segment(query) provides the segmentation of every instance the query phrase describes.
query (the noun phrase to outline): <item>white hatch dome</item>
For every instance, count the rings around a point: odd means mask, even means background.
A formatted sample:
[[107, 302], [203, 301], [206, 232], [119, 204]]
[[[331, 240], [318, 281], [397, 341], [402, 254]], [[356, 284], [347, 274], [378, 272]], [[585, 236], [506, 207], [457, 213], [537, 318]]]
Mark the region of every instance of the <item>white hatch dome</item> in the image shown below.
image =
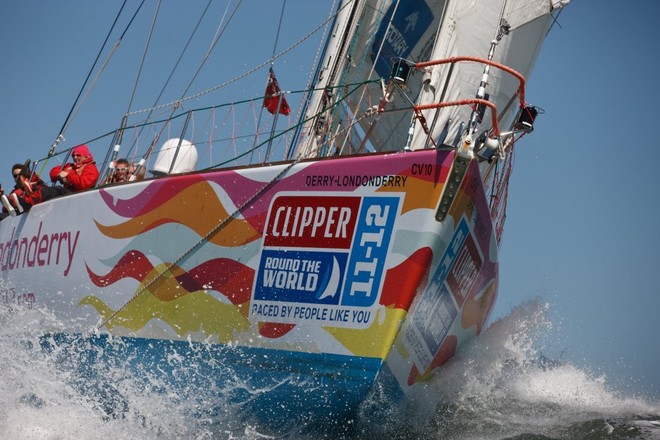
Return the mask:
[[[196, 147], [190, 142], [184, 139], [172, 138], [163, 143], [159, 151], [154, 165], [151, 171], [152, 174], [157, 175], [184, 173], [194, 171], [197, 164], [198, 156]], [[171, 165], [174, 161], [174, 166]]]

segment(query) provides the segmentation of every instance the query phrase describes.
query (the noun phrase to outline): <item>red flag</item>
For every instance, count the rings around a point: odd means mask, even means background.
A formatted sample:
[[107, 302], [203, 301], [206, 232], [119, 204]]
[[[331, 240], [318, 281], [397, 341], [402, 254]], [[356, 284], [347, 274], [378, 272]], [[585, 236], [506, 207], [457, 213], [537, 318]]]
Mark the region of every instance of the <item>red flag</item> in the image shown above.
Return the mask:
[[281, 90], [275, 76], [273, 69], [270, 67], [269, 73], [269, 77], [265, 93], [263, 105], [268, 111], [269, 113], [274, 114], [279, 111], [280, 114], [289, 115], [291, 110], [283, 94], [281, 94]]

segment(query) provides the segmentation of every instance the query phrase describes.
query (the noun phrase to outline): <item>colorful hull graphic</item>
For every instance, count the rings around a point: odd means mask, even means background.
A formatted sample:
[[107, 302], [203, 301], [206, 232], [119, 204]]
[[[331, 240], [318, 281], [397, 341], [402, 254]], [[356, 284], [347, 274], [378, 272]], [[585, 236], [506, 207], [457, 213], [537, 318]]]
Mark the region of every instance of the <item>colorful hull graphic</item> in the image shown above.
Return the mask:
[[[394, 379], [393, 396], [415, 393], [455, 351], [459, 345], [480, 332], [497, 293], [497, 247], [486, 198], [476, 163], [472, 163], [445, 221], [437, 222], [435, 215], [453, 159], [452, 151], [423, 150], [417, 152], [382, 154], [188, 174], [103, 188], [43, 203], [25, 215], [0, 221], [0, 261], [4, 303], [18, 302], [52, 311], [58, 319], [58, 328], [45, 328], [63, 341], [77, 334], [104, 342], [107, 334], [128, 341], [141, 358], [158, 357], [164, 345], [206, 344], [213, 348], [216, 361], [231, 357], [246, 378], [289, 377], [294, 370], [301, 387], [321, 384], [329, 394], [340, 389], [342, 404], [319, 398], [313, 412], [339, 414], [351, 412], [363, 400], [380, 373]], [[254, 404], [260, 408], [306, 395], [288, 388]], [[269, 364], [234, 361], [236, 355], [279, 360]]]

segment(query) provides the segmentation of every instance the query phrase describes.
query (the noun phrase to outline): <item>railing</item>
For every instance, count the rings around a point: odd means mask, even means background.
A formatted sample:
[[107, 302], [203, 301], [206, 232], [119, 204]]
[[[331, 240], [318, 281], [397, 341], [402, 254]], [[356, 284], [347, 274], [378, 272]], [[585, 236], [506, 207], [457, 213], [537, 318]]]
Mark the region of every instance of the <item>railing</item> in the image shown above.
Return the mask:
[[457, 56], [444, 59], [417, 63], [413, 66], [417, 69], [421, 70], [427, 67], [445, 64], [453, 64], [464, 61], [475, 62], [490, 65], [508, 73], [515, 77], [519, 80], [519, 84], [518, 94], [521, 108], [525, 106], [525, 78], [519, 72], [504, 65], [490, 60], [477, 57], [467, 56]]
[[[526, 104], [525, 97], [525, 78], [517, 71], [505, 65], [487, 59], [470, 56], [457, 56], [444, 59], [422, 62], [414, 64], [414, 67], [419, 70], [438, 65], [451, 64], [450, 73], [453, 69], [453, 65], [459, 62], [476, 62], [497, 68], [514, 76], [519, 82], [517, 93], [519, 100], [519, 108], [524, 108]], [[415, 111], [418, 111], [443, 108], [455, 106], [472, 105], [482, 105], [491, 109], [491, 119], [493, 131], [492, 137], [500, 137], [499, 118], [496, 105], [488, 100], [479, 98], [464, 99], [464, 100], [440, 102], [415, 106]], [[448, 82], [450, 78], [448, 76], [446, 81]]]

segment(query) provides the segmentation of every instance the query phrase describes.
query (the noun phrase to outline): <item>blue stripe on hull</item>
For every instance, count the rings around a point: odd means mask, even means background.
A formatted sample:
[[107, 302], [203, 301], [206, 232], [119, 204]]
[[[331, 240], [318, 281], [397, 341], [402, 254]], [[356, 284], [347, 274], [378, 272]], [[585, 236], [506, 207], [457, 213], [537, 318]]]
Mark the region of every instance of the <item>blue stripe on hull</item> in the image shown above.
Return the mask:
[[367, 397], [382, 366], [381, 359], [245, 347], [233, 347], [195, 342], [89, 335], [52, 334], [42, 337], [42, 346], [54, 355], [59, 367], [72, 371], [72, 384], [91, 399], [97, 400], [109, 417], [116, 417], [128, 409], [115, 385], [119, 371], [138, 379], [144, 389], [177, 395], [186, 400], [198, 399], [204, 407], [199, 407], [199, 417], [221, 416], [227, 412], [238, 413], [243, 421], [285, 432], [302, 424], [311, 428], [322, 426], [326, 432], [330, 423], [340, 429], [346, 421], [354, 417], [359, 406]]

